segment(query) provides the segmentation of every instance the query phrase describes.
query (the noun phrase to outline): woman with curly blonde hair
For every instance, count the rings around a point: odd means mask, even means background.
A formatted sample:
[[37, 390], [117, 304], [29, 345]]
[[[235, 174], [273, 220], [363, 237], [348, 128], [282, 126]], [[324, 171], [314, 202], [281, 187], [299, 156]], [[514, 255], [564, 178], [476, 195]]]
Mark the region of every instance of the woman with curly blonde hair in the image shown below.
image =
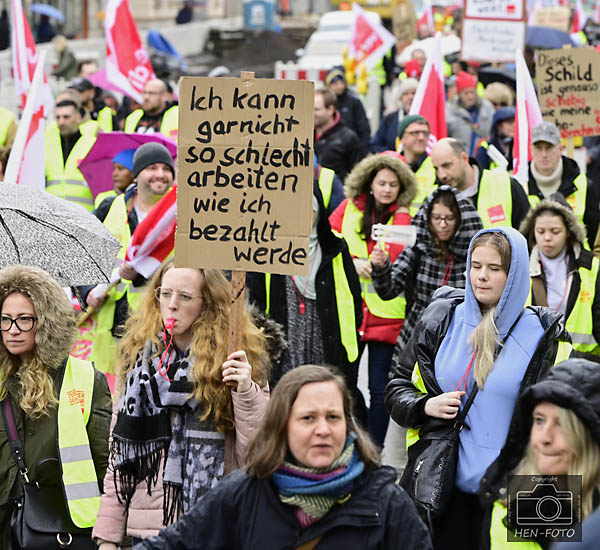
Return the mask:
[[[70, 358], [69, 353], [77, 334], [73, 309], [62, 288], [47, 272], [34, 267], [16, 265], [0, 269], [0, 401], [11, 409], [23, 448], [22, 452], [30, 481], [46, 492], [72, 495], [69, 478], [64, 476], [61, 465], [67, 456], [64, 434], [80, 440], [79, 471], [92, 476], [84, 489], [89, 502], [100, 496], [100, 489], [107, 467], [111, 401], [106, 378], [89, 363]], [[0, 419], [0, 534], [0, 548], [11, 550], [10, 521], [14, 501], [23, 493], [23, 479], [14, 460], [4, 422]], [[46, 512], [61, 520], [69, 533], [82, 533], [80, 528], [90, 527], [95, 518], [93, 513], [82, 516], [76, 500], [59, 499]], [[74, 392], [84, 397], [83, 414], [88, 420], [79, 424], [70, 417], [65, 416], [72, 405], [69, 394]], [[72, 515], [79, 524], [74, 525]]]
[[153, 535], [188, 510], [227, 473], [243, 463], [246, 445], [262, 417], [268, 401], [267, 378], [271, 358], [265, 333], [255, 325], [249, 310], [244, 313], [242, 342], [244, 349], [227, 354], [229, 326], [230, 284], [219, 270], [178, 268], [170, 261], [162, 265], [147, 285], [141, 304], [128, 321], [120, 350], [118, 395], [115, 399], [109, 472], [105, 481], [106, 490], [93, 535], [102, 550], [116, 548], [125, 532], [136, 540]]

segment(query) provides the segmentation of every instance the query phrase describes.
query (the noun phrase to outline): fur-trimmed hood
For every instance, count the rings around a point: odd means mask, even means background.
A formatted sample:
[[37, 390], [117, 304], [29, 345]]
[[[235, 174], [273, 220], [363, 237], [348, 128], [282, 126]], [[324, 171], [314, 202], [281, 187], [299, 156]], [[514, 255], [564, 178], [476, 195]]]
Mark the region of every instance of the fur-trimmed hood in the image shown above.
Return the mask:
[[416, 196], [417, 192], [417, 186], [415, 177], [409, 166], [399, 158], [388, 154], [373, 154], [366, 157], [354, 167], [345, 180], [344, 187], [345, 196], [351, 199], [357, 198], [362, 194], [367, 194], [369, 186], [378, 171], [385, 168], [389, 169], [396, 173], [402, 188], [396, 201], [397, 205], [401, 207], [409, 207]]
[[[35, 338], [35, 346], [34, 353], [47, 367], [56, 369], [62, 366], [76, 338], [77, 333], [73, 308], [61, 286], [46, 272], [36, 267], [16, 265], [0, 269], [0, 307], [8, 295], [19, 292], [28, 296], [33, 303], [38, 320]], [[11, 355], [0, 340], [0, 364], [7, 364], [10, 360]]]
[[586, 231], [584, 226], [580, 224], [575, 214], [569, 206], [551, 198], [548, 198], [541, 201], [534, 207], [530, 209], [527, 215], [521, 224], [520, 231], [527, 239], [530, 249], [536, 245], [534, 231], [535, 221], [540, 214], [544, 211], [551, 211], [562, 218], [572, 239], [578, 243], [583, 247], [586, 239]]

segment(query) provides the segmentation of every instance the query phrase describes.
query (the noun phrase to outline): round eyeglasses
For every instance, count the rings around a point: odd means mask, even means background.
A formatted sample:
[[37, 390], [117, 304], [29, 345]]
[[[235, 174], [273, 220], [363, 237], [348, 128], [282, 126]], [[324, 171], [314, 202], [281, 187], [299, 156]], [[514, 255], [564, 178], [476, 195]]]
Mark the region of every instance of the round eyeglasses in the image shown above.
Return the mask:
[[182, 304], [186, 304], [191, 302], [195, 298], [201, 298], [201, 296], [192, 295], [191, 293], [183, 291], [174, 291], [167, 288], [159, 287], [155, 289], [155, 295], [158, 301], [162, 303], [168, 303], [172, 298], [174, 294], [178, 302]]

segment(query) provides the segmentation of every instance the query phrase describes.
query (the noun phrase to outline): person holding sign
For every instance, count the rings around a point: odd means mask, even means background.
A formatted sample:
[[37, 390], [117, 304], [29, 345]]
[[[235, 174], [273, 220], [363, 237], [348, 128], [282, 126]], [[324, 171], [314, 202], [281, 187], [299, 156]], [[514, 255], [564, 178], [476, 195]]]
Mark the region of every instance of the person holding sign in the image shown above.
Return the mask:
[[238, 471], [227, 477], [176, 524], [164, 530], [157, 536], [143, 541], [135, 550], [199, 548], [206, 550], [279, 550], [286, 549], [309, 550], [321, 548], [332, 550], [350, 549], [369, 550], [431, 550], [431, 538], [408, 496], [396, 483], [396, 471], [389, 466], [381, 466], [380, 455], [367, 434], [361, 429], [352, 413], [352, 399], [342, 377], [325, 366], [303, 364], [285, 374], [274, 391], [263, 420], [249, 448], [244, 472]]
[[561, 136], [557, 127], [549, 122], [542, 122], [531, 131], [532, 159], [529, 164], [529, 201], [533, 207], [541, 200], [549, 197], [554, 193], [560, 193], [566, 200], [573, 210], [579, 222], [586, 226], [588, 245], [593, 246], [600, 222], [600, 182], [590, 181], [585, 174], [581, 173], [576, 162], [562, 154]]
[[175, 268], [172, 261], [167, 261], [157, 271], [146, 287], [140, 306], [129, 319], [120, 350], [118, 369], [119, 381], [114, 402], [110, 460], [111, 468], [105, 480], [105, 491], [93, 535], [102, 550], [115, 549], [126, 533], [136, 538], [144, 538], [154, 534], [186, 512], [227, 473], [237, 468], [244, 461], [246, 446], [264, 412], [268, 399], [267, 380], [271, 357], [276, 351], [268, 348], [266, 334], [255, 325], [249, 311], [245, 311], [243, 319], [243, 349], [227, 354], [229, 324], [230, 284], [220, 271], [194, 268]]
[[600, 362], [600, 278], [598, 274], [600, 262], [585, 246], [585, 231], [576, 216], [561, 195], [557, 193], [550, 199], [544, 199], [536, 207], [532, 208], [521, 227], [521, 231], [528, 240], [531, 251], [530, 256], [530, 270], [532, 285], [531, 304], [551, 307], [550, 308], [564, 315], [567, 329], [570, 333], [577, 356]]
[[369, 431], [378, 445], [383, 446], [389, 421], [383, 398], [394, 348], [405, 317], [405, 300], [401, 296], [389, 301], [382, 301], [377, 295], [371, 281], [371, 264], [369, 258], [376, 246], [384, 246], [393, 262], [403, 250], [403, 245], [376, 242], [371, 236], [372, 226], [376, 224], [410, 225], [409, 208], [417, 193], [416, 180], [411, 170], [395, 153], [371, 155], [362, 160], [352, 171], [345, 182], [346, 199], [342, 202], [330, 217], [331, 229], [342, 234], [346, 240], [362, 285], [363, 309], [363, 321], [360, 328], [361, 342], [361, 354], [368, 343], [369, 349], [369, 372], [370, 408], [368, 418]]

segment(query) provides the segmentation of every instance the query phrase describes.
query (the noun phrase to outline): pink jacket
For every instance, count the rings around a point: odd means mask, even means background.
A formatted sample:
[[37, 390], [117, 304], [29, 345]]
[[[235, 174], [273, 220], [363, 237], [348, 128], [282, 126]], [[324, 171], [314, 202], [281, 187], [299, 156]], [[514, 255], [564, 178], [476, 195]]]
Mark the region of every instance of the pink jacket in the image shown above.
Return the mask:
[[[102, 498], [101, 505], [92, 534], [94, 541], [98, 544], [105, 542], [112, 542], [118, 545], [125, 534], [142, 539], [156, 535], [163, 527], [163, 507], [162, 462], [156, 485], [152, 489], [151, 495], [148, 495], [145, 480], [140, 484], [133, 497], [127, 515], [124, 505], [118, 501], [115, 489], [113, 471], [109, 465], [104, 481], [104, 494]], [[243, 464], [247, 445], [265, 412], [269, 397], [268, 386], [262, 389], [254, 382], [252, 387], [245, 393], [231, 392], [235, 419], [235, 436], [227, 435], [225, 439], [225, 474], [238, 468]], [[111, 433], [117, 418], [119, 397], [115, 396], [112, 416]]]

